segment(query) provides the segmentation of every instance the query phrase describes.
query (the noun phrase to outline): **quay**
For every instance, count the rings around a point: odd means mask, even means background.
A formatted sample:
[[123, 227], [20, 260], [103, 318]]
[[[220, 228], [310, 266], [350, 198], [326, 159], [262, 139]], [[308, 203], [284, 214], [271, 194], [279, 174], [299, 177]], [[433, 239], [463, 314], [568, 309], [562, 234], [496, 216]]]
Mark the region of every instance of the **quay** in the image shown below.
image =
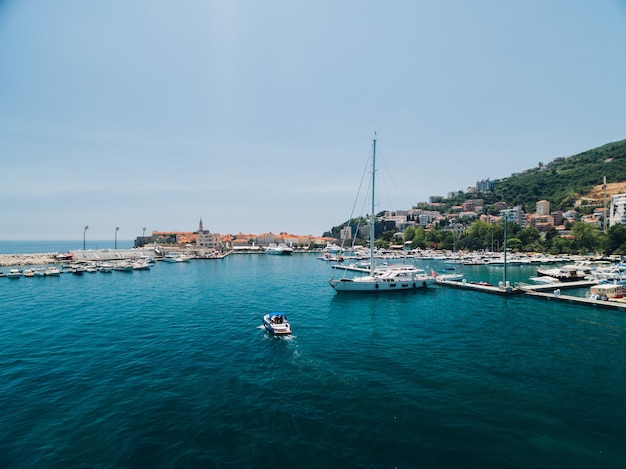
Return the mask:
[[438, 284], [446, 286], [495, 294], [506, 295], [539, 293], [548, 291], [552, 292], [566, 289], [590, 287], [598, 282], [585, 280], [581, 281], [534, 285], [526, 284], [504, 285], [501, 283], [498, 285], [492, 285], [485, 282], [474, 282], [446, 280], [442, 279], [437, 279]]
[[485, 282], [468, 282], [465, 280], [459, 281], [437, 279], [437, 284], [455, 288], [477, 291], [484, 293], [503, 295], [513, 295], [522, 293], [524, 291], [507, 283], [506, 285], [503, 284], [494, 286]]
[[571, 296], [567, 295], [563, 295], [557, 290], [556, 292], [550, 293], [531, 291], [527, 291], [526, 295], [536, 298], [557, 301], [563, 301], [583, 305], [615, 309], [623, 311], [626, 311], [626, 302], [617, 300], [605, 300], [586, 298]]
[[489, 285], [479, 282], [464, 282], [444, 280], [437, 280], [437, 284], [449, 287], [471, 290], [483, 293], [503, 295], [503, 296], [518, 295], [522, 295], [537, 299], [556, 301], [562, 301], [581, 305], [613, 309], [622, 311], [626, 311], [626, 300], [614, 299], [605, 300], [574, 296], [561, 294], [561, 290], [589, 287], [597, 284], [599, 282], [586, 280], [573, 282], [563, 282], [543, 285], [536, 285], [516, 284], [515, 286]]

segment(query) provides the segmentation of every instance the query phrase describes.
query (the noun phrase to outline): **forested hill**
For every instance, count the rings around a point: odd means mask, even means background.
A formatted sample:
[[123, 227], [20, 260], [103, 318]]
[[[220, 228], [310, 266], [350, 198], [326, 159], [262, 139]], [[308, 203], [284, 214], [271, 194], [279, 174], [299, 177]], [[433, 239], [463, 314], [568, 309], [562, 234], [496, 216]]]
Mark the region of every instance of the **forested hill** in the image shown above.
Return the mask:
[[517, 175], [494, 181], [494, 195], [496, 200], [506, 201], [509, 206], [516, 205], [522, 205], [527, 209], [534, 206], [537, 201], [544, 199], [550, 201], [554, 210], [565, 210], [571, 208], [577, 198], [588, 192], [595, 186], [603, 183], [604, 176], [608, 183], [626, 181], [626, 140], [621, 140], [569, 157], [556, 159], [551, 162]]

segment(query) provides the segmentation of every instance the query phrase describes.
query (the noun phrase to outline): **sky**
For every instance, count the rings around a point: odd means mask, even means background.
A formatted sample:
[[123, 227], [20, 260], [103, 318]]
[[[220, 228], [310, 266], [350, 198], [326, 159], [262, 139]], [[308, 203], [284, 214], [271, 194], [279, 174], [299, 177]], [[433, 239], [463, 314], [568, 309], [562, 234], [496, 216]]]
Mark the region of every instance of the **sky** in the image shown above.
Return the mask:
[[195, 231], [201, 217], [205, 228], [221, 234], [279, 232], [317, 236], [350, 218], [375, 133], [379, 160], [387, 175], [376, 210], [406, 210], [432, 196], [465, 189], [483, 179], [496, 179], [626, 137], [626, 0], [474, 0], [393, 0], [385, 2], [369, 0], [208, 0], [162, 1], [0, 0], [0, 240], [82, 239], [86, 225], [90, 239], [113, 239], [130, 239], [154, 231]]

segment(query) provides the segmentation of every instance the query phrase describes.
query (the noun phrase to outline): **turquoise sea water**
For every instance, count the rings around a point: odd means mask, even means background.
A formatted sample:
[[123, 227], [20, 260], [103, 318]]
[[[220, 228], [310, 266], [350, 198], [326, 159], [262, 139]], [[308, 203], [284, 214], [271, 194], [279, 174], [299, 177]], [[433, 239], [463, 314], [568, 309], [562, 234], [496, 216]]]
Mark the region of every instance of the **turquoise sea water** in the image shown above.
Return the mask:
[[[382, 295], [338, 295], [327, 285], [331, 266], [309, 254], [288, 256], [233, 255], [221, 260], [198, 260], [180, 264], [159, 263], [150, 270], [0, 280], [0, 467], [525, 467], [624, 467], [626, 456], [626, 316], [620, 312], [520, 297], [505, 298], [436, 286], [426, 290]], [[271, 338], [260, 325], [263, 313], [281, 310], [288, 314], [294, 334], [286, 338]], [[466, 268], [468, 278], [496, 282], [501, 278], [502, 268]], [[509, 269], [512, 281], [534, 275], [531, 267]]]

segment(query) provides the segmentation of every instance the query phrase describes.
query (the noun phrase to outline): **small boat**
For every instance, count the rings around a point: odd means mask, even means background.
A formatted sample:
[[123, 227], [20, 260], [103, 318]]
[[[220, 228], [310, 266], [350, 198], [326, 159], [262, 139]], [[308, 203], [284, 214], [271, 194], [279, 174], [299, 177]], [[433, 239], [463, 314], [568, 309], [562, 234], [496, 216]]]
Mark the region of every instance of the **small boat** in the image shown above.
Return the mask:
[[291, 330], [290, 325], [285, 314], [281, 312], [271, 312], [273, 313], [266, 314], [263, 318], [263, 322], [265, 327], [267, 331], [274, 335], [286, 335], [291, 334]]
[[186, 257], [182, 254], [178, 252], [170, 252], [163, 256], [162, 261], [165, 262], [175, 263], [180, 262], [186, 262], [188, 261], [188, 257]]
[[562, 282], [571, 282], [583, 280], [590, 273], [590, 269], [582, 269], [581, 267], [574, 265], [568, 265], [568, 266], [546, 269], [538, 268], [536, 269], [538, 276], [545, 276], [555, 278]]
[[50, 266], [43, 271], [43, 275], [46, 276], [58, 276], [62, 273], [61, 272], [56, 266]]
[[35, 276], [35, 272], [31, 269], [26, 269], [25, 271], [24, 269], [23, 276], [26, 277], [33, 277]]
[[110, 273], [113, 271], [114, 267], [114, 266], [112, 263], [108, 262], [103, 262], [105, 263], [100, 263], [98, 266], [99, 271], [103, 273]]
[[266, 254], [275, 255], [288, 255], [292, 254], [293, 250], [291, 247], [284, 243], [277, 244], [273, 243], [268, 246], [265, 251]]
[[130, 263], [132, 264], [133, 270], [146, 270], [150, 269], [151, 265], [146, 259], [137, 259]]
[[465, 277], [463, 273], [452, 273], [438, 274], [432, 270], [431, 271], [431, 276], [435, 277], [435, 278], [438, 283], [452, 281], [462, 281]]
[[556, 278], [548, 276], [540, 276], [536, 277], [531, 277], [528, 279], [532, 281], [536, 284], [542, 285], [551, 284], [559, 284], [562, 282], [557, 278]]
[[114, 265], [113, 270], [120, 272], [133, 272], [134, 268], [133, 264], [131, 262], [125, 261], [122, 261], [118, 262]]
[[22, 276], [22, 272], [18, 269], [10, 269], [9, 273], [5, 275], [9, 278], [14, 278], [12, 279], [18, 278]]

